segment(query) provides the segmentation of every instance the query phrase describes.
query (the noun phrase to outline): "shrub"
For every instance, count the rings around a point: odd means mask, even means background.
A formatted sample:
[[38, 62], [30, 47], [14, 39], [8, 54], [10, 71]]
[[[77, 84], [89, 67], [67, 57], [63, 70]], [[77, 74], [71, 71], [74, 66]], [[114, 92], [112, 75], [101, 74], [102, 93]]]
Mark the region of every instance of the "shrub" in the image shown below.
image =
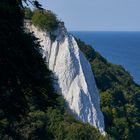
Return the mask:
[[31, 21], [33, 14], [33, 13], [30, 8], [25, 8], [24, 11], [24, 18], [26, 19], [30, 19]]
[[101, 108], [104, 116], [105, 121], [106, 131], [110, 135], [117, 140], [139, 140], [140, 138], [140, 121], [139, 117], [140, 113], [140, 86], [136, 84], [133, 80], [132, 76], [122, 67], [118, 65], [111, 64], [90, 46], [79, 40], [77, 40], [80, 49], [85, 55], [90, 62], [95, 78], [97, 85], [97, 86], [100, 91]]
[[32, 18], [32, 22], [36, 27], [37, 25], [40, 29], [44, 30], [48, 30], [46, 31], [50, 32], [56, 29], [58, 25], [58, 21], [56, 17], [56, 15], [49, 11], [43, 11], [37, 10], [33, 12], [35, 13], [34, 14]]

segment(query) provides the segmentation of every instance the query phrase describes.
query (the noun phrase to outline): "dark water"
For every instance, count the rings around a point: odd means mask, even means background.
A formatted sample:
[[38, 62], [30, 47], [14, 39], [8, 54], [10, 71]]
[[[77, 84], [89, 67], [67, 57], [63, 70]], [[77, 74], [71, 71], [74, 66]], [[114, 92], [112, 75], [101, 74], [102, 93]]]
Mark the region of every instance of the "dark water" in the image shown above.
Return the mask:
[[92, 45], [94, 49], [101, 53], [106, 59], [115, 64], [118, 64], [123, 66], [126, 70], [130, 72], [136, 82], [136, 83], [140, 84], [140, 32], [71, 32], [73, 35], [79, 38], [84, 41], [88, 44]]

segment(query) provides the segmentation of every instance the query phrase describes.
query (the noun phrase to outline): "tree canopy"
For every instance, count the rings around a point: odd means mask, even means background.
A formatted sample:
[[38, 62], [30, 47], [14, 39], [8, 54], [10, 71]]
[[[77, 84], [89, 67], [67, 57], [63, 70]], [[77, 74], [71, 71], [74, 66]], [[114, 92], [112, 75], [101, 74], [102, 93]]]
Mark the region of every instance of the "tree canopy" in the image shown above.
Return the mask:
[[32, 18], [32, 22], [33, 24], [41, 29], [49, 32], [54, 30], [56, 29], [58, 25], [58, 21], [55, 14], [54, 14], [50, 11], [35, 10]]
[[34, 37], [32, 33], [27, 33], [24, 31], [23, 24], [24, 11], [20, 0], [0, 0], [0, 16], [1, 14], [0, 23], [0, 85], [0, 139], [3, 140], [7, 139], [16, 140], [54, 140], [52, 139], [61, 140], [64, 138], [66, 140], [74, 139], [72, 140], [87, 139], [92, 140], [96, 139], [101, 140], [105, 140], [110, 139], [102, 136], [94, 127], [87, 124], [84, 124], [76, 120], [66, 112], [64, 105], [65, 104], [62, 97], [55, 93], [53, 89], [52, 82], [53, 80], [51, 71], [47, 67], [47, 65], [44, 61], [39, 51], [40, 47], [38, 40]]
[[[0, 3], [0, 56], [0, 139], [3, 140], [7, 139], [18, 140], [54, 140], [63, 140], [61, 139], [70, 140], [111, 140], [110, 136], [103, 137], [94, 127], [76, 120], [70, 115], [68, 113], [65, 108], [65, 102], [61, 96], [54, 92], [52, 82], [53, 84], [52, 72], [47, 67], [47, 65], [44, 61], [39, 51], [40, 47], [39, 43], [32, 33], [25, 33], [23, 25], [24, 11], [22, 2], [31, 1], [37, 8], [41, 9], [41, 5], [37, 1], [23, 0], [1, 0]], [[101, 106], [105, 119], [105, 124], [107, 133], [117, 140], [139, 140], [140, 136], [140, 86], [135, 83], [129, 73], [120, 66], [111, 64], [90, 46], [79, 40], [77, 40], [80, 48], [88, 59], [90, 61], [97, 85], [100, 90]], [[47, 13], [39, 10], [37, 14], [42, 17], [42, 24], [37, 21], [37, 25], [42, 25], [42, 29], [51, 30], [55, 28], [57, 20], [55, 16], [51, 13]], [[50, 21], [53, 21], [48, 23], [47, 28], [44, 22]], [[49, 18], [45, 19], [44, 15]]]
[[136, 84], [130, 74], [122, 67], [118, 65], [115, 65], [110, 63], [97, 52], [89, 45], [87, 45], [83, 42], [78, 39], [77, 40], [78, 44], [81, 50], [85, 55], [90, 62], [95, 78], [97, 85], [100, 91], [101, 108], [105, 119], [105, 125], [107, 133], [114, 137], [117, 140], [139, 140], [140, 138], [140, 117], [139, 119], [140, 113], [140, 86]]

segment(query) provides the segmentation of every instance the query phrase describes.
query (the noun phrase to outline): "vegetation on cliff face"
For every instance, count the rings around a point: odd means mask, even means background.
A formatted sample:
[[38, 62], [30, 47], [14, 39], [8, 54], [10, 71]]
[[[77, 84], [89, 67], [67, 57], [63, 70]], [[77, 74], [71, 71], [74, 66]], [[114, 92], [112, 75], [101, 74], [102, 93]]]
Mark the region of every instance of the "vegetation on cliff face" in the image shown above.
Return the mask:
[[130, 75], [125, 69], [118, 65], [111, 64], [90, 46], [86, 44], [78, 39], [77, 40], [78, 44], [81, 50], [85, 55], [90, 62], [92, 69], [94, 73], [96, 82], [98, 87], [100, 91], [101, 104], [101, 108], [104, 115], [105, 120], [105, 124], [107, 133], [114, 137], [117, 140], [139, 140], [140, 138], [140, 90], [140, 86], [136, 84], [135, 83]]
[[26, 7], [24, 9], [24, 18], [28, 20], [31, 20], [33, 16], [33, 12], [30, 8]]
[[16, 140], [64, 140], [62, 139], [69, 140], [105, 140], [110, 139], [104, 137], [93, 127], [88, 124], [84, 124], [76, 120], [65, 111], [64, 107], [64, 103], [63, 99], [54, 92], [52, 85], [52, 73], [48, 69], [39, 51], [40, 46], [36, 38], [32, 34], [24, 33], [23, 22], [23, 11], [20, 0], [0, 0], [0, 16], [1, 14], [0, 23], [0, 85], [0, 140], [8, 140], [6, 139]]
[[56, 29], [58, 25], [58, 21], [55, 14], [54, 14], [50, 11], [35, 10], [33, 13], [32, 22], [33, 24], [41, 29], [49, 32], [54, 30]]
[[[106, 140], [111, 138], [104, 137], [93, 127], [88, 124], [84, 124], [76, 120], [65, 111], [63, 99], [54, 92], [52, 85], [52, 74], [48, 69], [38, 50], [40, 46], [36, 38], [31, 34], [25, 33], [23, 29], [23, 10], [21, 4], [21, 0], [1, 0], [0, 3], [0, 45], [0, 139], [3, 140], [7, 139], [22, 140], [64, 140]], [[100, 89], [101, 103], [101, 107], [105, 117], [106, 131], [117, 140], [140, 140], [140, 86], [136, 85], [130, 75], [120, 66], [109, 63], [89, 46], [78, 40], [79, 47], [83, 51], [90, 62], [94, 73], [98, 88]], [[50, 21], [49, 25], [53, 25], [46, 28], [51, 29], [55, 27]], [[43, 23], [47, 19], [43, 19]], [[56, 19], [52, 18], [56, 21]]]

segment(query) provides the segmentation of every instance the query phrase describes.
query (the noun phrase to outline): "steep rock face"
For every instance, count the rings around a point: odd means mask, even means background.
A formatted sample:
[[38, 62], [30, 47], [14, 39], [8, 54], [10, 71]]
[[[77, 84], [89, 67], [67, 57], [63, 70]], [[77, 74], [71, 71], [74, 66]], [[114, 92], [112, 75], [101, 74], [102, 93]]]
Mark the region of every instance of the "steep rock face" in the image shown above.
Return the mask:
[[68, 33], [65, 28], [63, 24], [60, 24], [58, 29], [52, 33], [55, 38], [52, 42], [51, 35], [47, 32], [40, 30], [32, 25], [30, 24], [26, 24], [27, 28], [32, 32], [34, 32], [35, 36], [41, 40], [40, 44], [41, 44], [43, 48], [42, 52], [45, 59], [48, 64], [49, 68], [53, 71], [58, 80], [58, 84], [55, 84], [57, 91], [61, 90], [61, 92], [65, 99], [71, 112], [76, 116], [76, 118], [85, 122], [89, 123], [99, 129], [100, 132], [104, 135], [105, 135], [104, 126], [104, 119], [102, 113], [100, 109], [100, 102], [98, 89], [97, 89], [93, 74], [89, 63], [86, 59], [81, 51], [80, 51], [78, 46], [73, 36]]

